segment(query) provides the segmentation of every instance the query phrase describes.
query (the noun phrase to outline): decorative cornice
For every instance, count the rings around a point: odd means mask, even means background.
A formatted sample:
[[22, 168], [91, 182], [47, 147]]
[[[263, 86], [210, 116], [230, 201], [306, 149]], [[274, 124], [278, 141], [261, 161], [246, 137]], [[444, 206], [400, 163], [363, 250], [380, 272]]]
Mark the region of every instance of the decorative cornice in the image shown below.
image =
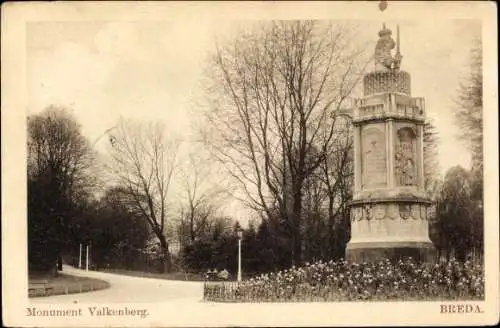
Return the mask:
[[369, 198], [362, 199], [352, 200], [346, 204], [349, 206], [353, 206], [367, 204], [384, 204], [388, 203], [409, 204], [425, 204], [430, 205], [434, 203], [434, 202], [427, 198], [402, 197], [391, 197]]
[[351, 206], [351, 222], [357, 222], [365, 220], [369, 221], [376, 220], [394, 220], [398, 219], [402, 221], [414, 221], [423, 220], [428, 221], [429, 219], [428, 210], [431, 203], [425, 202], [405, 202], [375, 203], [368, 203], [364, 203], [356, 204]]
[[408, 116], [403, 114], [393, 113], [384, 113], [382, 114], [378, 114], [367, 116], [361, 116], [354, 119], [352, 121], [353, 124], [368, 123], [383, 122], [390, 119], [392, 120], [403, 121], [411, 123], [420, 124], [425, 124], [425, 116]]

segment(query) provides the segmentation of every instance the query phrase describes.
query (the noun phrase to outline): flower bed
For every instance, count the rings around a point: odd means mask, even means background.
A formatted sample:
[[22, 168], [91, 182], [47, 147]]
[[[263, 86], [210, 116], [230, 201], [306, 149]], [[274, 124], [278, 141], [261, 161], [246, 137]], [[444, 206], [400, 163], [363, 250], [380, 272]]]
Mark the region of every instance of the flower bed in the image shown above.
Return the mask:
[[409, 259], [393, 264], [388, 260], [377, 263], [348, 263], [343, 261], [337, 262], [319, 262], [274, 273], [264, 274], [243, 282], [206, 282], [204, 290], [204, 299], [211, 301], [230, 302], [296, 302], [327, 301], [384, 301], [453, 300], [484, 300], [484, 276], [483, 267], [469, 262], [462, 263], [454, 260], [440, 264], [419, 263]]

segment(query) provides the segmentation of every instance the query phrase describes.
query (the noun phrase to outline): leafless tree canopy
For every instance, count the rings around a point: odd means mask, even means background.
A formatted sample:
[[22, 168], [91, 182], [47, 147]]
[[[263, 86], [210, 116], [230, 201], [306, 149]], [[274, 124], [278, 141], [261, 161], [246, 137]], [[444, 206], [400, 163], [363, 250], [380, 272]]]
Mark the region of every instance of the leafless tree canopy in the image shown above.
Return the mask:
[[32, 178], [37, 179], [44, 176], [57, 184], [58, 191], [65, 195], [70, 202], [83, 192], [89, 192], [95, 181], [91, 177], [90, 171], [93, 167], [94, 154], [88, 142], [80, 133], [80, 127], [66, 109], [52, 106], [40, 114], [28, 117], [28, 175]]
[[28, 204], [28, 242], [29, 266], [30, 270], [45, 270], [53, 272], [55, 262], [61, 269], [62, 263], [60, 255], [62, 249], [67, 246], [67, 235], [75, 218], [92, 193], [95, 186], [96, 178], [94, 163], [94, 154], [88, 142], [82, 134], [80, 127], [76, 120], [67, 109], [51, 106], [42, 112], [28, 117], [27, 125], [28, 129], [27, 156], [28, 190], [27, 196]]
[[181, 173], [182, 183], [182, 197], [184, 201], [181, 208], [180, 218], [179, 233], [180, 241], [181, 245], [186, 245], [201, 236], [205, 235], [213, 223], [214, 219], [221, 207], [221, 199], [225, 192], [213, 178], [214, 170], [214, 166], [212, 165], [197, 154], [191, 153], [184, 165]]
[[282, 214], [287, 217], [294, 235], [295, 259], [299, 256], [298, 228], [300, 223], [304, 182], [326, 159], [343, 135], [338, 133], [335, 114], [345, 103], [359, 79], [363, 68], [359, 63], [361, 53], [352, 47], [351, 29], [345, 26], [313, 21], [282, 21], [267, 23], [242, 34], [231, 43], [219, 45], [213, 58], [209, 96], [212, 109], [206, 116], [211, 128], [206, 131], [205, 138], [213, 154], [226, 168], [229, 173], [239, 184], [245, 195], [244, 200], [251, 208], [270, 216], [274, 208], [278, 208]]
[[161, 124], [146, 124], [128, 121], [121, 121], [112, 146], [112, 169], [116, 176], [118, 184], [124, 188], [128, 194], [130, 202], [136, 210], [149, 224], [159, 241], [164, 253], [165, 270], [170, 270], [170, 258], [166, 233], [169, 210], [169, 204], [168, 200], [169, 190], [176, 165], [177, 153], [179, 145], [178, 140], [166, 139], [165, 130]]
[[459, 85], [458, 92], [455, 99], [456, 107], [456, 120], [460, 128], [460, 138], [465, 142], [472, 154], [473, 166], [481, 171], [483, 166], [483, 103], [482, 72], [483, 68], [482, 63], [482, 47], [481, 40], [475, 40], [471, 50], [470, 61], [469, 67], [467, 67], [467, 74], [463, 79]]

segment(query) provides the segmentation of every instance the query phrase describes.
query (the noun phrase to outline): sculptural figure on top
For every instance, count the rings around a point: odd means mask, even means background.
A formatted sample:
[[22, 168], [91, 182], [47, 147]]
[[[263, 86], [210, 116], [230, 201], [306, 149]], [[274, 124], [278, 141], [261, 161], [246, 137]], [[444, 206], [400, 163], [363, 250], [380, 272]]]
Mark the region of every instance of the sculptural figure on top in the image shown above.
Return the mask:
[[[380, 38], [377, 43], [375, 49], [375, 53], [374, 57], [375, 61], [375, 69], [378, 71], [396, 70], [399, 69], [402, 57], [399, 50], [399, 28], [398, 26], [397, 44], [392, 37], [392, 31], [386, 28], [384, 23], [382, 30], [378, 34]], [[392, 56], [391, 52], [397, 45], [397, 50], [395, 56]]]

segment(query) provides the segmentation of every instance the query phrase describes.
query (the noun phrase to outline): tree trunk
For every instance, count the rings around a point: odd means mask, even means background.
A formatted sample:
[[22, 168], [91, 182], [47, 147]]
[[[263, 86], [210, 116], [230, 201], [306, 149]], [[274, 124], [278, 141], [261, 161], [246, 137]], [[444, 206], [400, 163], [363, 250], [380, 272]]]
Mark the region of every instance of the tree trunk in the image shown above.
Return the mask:
[[195, 238], [194, 225], [194, 219], [193, 214], [194, 216], [193, 212], [192, 212], [190, 220], [190, 236], [191, 242], [194, 242]]
[[62, 255], [61, 257], [60, 253], [57, 258], [57, 267], [58, 271], [62, 271], [63, 269]]
[[162, 254], [162, 262], [161, 273], [169, 273], [171, 270], [171, 259], [169, 251], [169, 245], [164, 236], [163, 236], [158, 239], [160, 239], [160, 243]]
[[328, 213], [328, 233], [329, 239], [328, 237], [329, 244], [327, 248], [329, 250], [328, 255], [332, 257], [334, 259], [336, 259], [337, 250], [336, 247], [336, 229], [334, 219], [334, 212], [333, 203], [334, 205], [333, 197], [329, 196]]
[[301, 224], [302, 202], [301, 193], [298, 187], [294, 193], [292, 218], [293, 226], [293, 230], [292, 235], [293, 233], [292, 244], [292, 265], [299, 265], [302, 261], [302, 243]]

